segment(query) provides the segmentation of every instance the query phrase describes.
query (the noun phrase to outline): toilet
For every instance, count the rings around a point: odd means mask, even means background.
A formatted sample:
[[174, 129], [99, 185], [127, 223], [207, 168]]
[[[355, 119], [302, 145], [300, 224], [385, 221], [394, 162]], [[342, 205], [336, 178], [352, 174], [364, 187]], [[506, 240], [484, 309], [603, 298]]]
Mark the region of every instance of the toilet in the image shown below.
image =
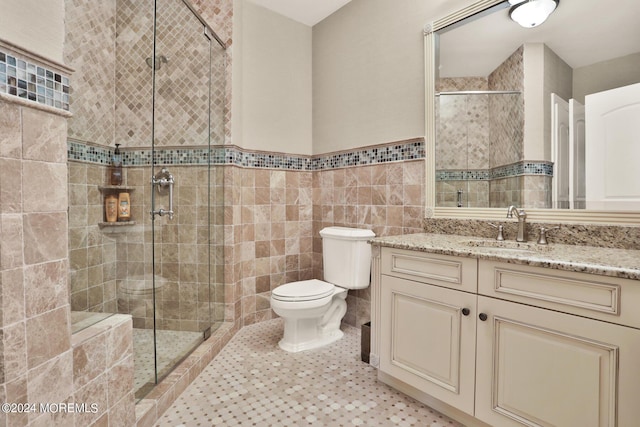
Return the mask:
[[370, 230], [342, 227], [326, 227], [319, 232], [322, 238], [324, 281], [314, 279], [288, 283], [274, 289], [271, 294], [271, 307], [284, 321], [284, 336], [279, 342], [279, 347], [288, 352], [297, 352], [322, 347], [340, 339], [344, 335], [340, 328], [341, 321], [347, 310], [346, 297], [349, 289], [364, 289], [370, 285], [371, 246], [366, 242], [376, 235]]

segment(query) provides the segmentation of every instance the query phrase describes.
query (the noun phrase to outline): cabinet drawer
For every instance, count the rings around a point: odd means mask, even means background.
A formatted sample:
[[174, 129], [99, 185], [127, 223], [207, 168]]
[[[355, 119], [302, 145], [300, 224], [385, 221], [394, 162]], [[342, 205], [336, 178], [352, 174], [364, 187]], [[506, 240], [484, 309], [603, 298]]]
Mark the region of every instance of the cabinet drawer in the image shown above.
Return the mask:
[[471, 292], [477, 292], [477, 260], [473, 258], [458, 257], [391, 248], [383, 248], [381, 268], [382, 274], [460, 290]]
[[[634, 327], [640, 327], [640, 317], [633, 308], [640, 302], [640, 283], [631, 280], [544, 268], [481, 260], [479, 266], [479, 293], [485, 295], [599, 319]], [[623, 305], [623, 294], [625, 300]]]

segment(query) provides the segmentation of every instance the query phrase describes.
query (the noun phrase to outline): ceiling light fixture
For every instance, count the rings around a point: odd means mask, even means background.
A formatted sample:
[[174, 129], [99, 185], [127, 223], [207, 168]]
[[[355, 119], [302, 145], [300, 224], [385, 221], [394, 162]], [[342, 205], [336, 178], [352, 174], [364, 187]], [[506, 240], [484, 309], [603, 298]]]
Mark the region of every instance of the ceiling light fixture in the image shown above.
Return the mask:
[[523, 27], [528, 28], [533, 28], [543, 23], [559, 4], [559, 0], [509, 0], [509, 3], [512, 5], [509, 11], [509, 17]]

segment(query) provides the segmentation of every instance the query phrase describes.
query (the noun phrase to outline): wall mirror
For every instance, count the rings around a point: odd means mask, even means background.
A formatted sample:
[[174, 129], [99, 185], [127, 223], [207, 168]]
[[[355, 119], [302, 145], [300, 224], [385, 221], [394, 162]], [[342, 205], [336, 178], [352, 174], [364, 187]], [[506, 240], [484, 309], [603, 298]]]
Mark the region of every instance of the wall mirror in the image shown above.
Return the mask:
[[[621, 0], [614, 10], [599, 0], [563, 0], [546, 22], [536, 28], [523, 28], [509, 18], [509, 2], [502, 0], [482, 0], [425, 26], [427, 216], [495, 219], [504, 217], [505, 208], [512, 204], [526, 208], [532, 219], [543, 221], [594, 222], [640, 224], [640, 169], [633, 164], [640, 158], [640, 124], [631, 118], [640, 116], [640, 27], [632, 21], [640, 14], [640, 1]], [[613, 109], [624, 112], [612, 119], [597, 106], [610, 103], [598, 97], [611, 94], [623, 107]], [[597, 120], [587, 120], [596, 113], [602, 122], [594, 129]]]

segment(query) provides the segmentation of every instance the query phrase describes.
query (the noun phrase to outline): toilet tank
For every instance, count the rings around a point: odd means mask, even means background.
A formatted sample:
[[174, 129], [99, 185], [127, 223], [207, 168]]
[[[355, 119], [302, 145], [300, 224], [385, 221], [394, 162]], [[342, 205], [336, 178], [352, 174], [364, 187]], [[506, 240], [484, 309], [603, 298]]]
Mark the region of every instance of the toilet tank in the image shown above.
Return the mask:
[[376, 236], [371, 230], [341, 227], [326, 227], [319, 232], [322, 238], [324, 280], [335, 285], [348, 289], [362, 289], [368, 287], [370, 282], [371, 254], [371, 245], [366, 242]]

